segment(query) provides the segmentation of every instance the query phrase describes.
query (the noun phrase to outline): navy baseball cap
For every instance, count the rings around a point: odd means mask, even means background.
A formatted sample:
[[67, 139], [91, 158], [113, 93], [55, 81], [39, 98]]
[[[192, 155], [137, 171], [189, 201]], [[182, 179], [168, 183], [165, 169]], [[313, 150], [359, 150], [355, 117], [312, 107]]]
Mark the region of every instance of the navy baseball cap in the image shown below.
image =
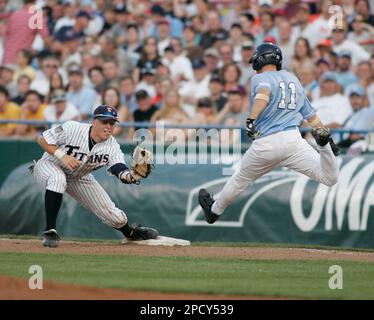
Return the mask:
[[113, 119], [117, 121], [118, 121], [118, 117], [117, 110], [113, 107], [106, 105], [99, 105], [94, 111], [93, 118], [96, 119]]

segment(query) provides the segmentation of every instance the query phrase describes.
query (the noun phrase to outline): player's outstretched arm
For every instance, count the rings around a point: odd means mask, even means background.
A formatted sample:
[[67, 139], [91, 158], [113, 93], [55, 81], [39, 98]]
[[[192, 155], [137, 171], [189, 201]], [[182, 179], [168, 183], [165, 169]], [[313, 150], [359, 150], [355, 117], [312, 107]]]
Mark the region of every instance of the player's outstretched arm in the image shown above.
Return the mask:
[[72, 156], [66, 154], [63, 150], [59, 149], [56, 145], [52, 145], [48, 144], [44, 137], [40, 136], [39, 136], [37, 140], [38, 144], [42, 147], [43, 150], [50, 154], [55, 156], [56, 157], [61, 160], [61, 161], [65, 166], [71, 170], [78, 168], [80, 164], [78, 160]]
[[261, 133], [257, 131], [255, 125], [255, 121], [267, 106], [270, 99], [270, 90], [267, 88], [261, 88], [254, 98], [253, 105], [252, 109], [246, 121], [246, 131], [249, 138], [254, 139], [261, 135]]

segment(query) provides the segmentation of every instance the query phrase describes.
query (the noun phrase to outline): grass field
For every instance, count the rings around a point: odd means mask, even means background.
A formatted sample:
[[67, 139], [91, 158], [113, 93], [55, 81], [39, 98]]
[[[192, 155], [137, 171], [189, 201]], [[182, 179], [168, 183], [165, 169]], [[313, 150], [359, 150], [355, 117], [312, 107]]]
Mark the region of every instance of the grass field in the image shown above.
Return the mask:
[[[30, 265], [40, 265], [43, 269], [43, 280], [79, 285], [126, 290], [189, 293], [222, 294], [229, 295], [283, 297], [315, 299], [374, 299], [374, 262], [334, 260], [277, 259], [227, 258], [221, 258], [182, 256], [147, 256], [126, 254], [125, 255], [61, 253], [54, 251], [52, 255], [48, 252], [6, 252], [3, 248], [0, 252], [0, 274], [26, 278], [32, 276], [27, 272]], [[330, 265], [340, 265], [343, 270], [343, 290], [331, 290], [328, 285], [329, 278], [333, 275], [328, 272]], [[201, 244], [194, 248], [205, 249]], [[173, 249], [172, 253], [179, 249]]]

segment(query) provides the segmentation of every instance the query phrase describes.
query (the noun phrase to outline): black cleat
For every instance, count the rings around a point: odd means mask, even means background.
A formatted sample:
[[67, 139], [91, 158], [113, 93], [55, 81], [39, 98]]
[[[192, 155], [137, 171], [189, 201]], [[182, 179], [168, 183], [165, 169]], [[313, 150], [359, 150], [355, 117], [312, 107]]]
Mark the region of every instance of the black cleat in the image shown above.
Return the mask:
[[130, 241], [135, 241], [144, 240], [155, 239], [157, 238], [159, 234], [157, 230], [153, 229], [154, 228], [143, 227], [140, 225], [133, 225], [132, 228], [132, 230], [129, 236], [126, 236], [126, 239]]
[[315, 140], [318, 145], [322, 147], [326, 145], [330, 141], [331, 133], [330, 129], [326, 127], [320, 127], [316, 128], [311, 129], [311, 133]]
[[60, 238], [55, 229], [51, 229], [49, 230], [44, 232], [43, 235], [43, 246], [47, 247], [51, 247], [55, 248], [59, 246], [58, 245]]
[[211, 211], [212, 206], [214, 202], [214, 200], [211, 196], [207, 191], [206, 189], [200, 189], [198, 196], [198, 199], [199, 203], [203, 210], [207, 223], [212, 224], [220, 217], [216, 214]]

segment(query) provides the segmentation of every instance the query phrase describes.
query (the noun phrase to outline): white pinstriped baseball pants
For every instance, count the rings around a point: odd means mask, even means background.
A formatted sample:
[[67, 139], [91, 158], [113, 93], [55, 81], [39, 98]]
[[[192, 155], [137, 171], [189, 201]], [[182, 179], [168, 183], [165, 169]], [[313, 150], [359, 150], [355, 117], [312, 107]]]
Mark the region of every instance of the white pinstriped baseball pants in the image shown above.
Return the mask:
[[60, 193], [67, 193], [86, 208], [96, 214], [101, 219], [103, 223], [111, 227], [118, 229], [125, 225], [127, 222], [127, 216], [123, 211], [117, 208], [106, 192], [90, 173], [89, 174], [79, 179], [69, 178], [58, 165], [48, 160], [40, 159], [35, 165], [33, 173], [36, 179], [45, 189]]
[[298, 129], [296, 130], [283, 131], [255, 140], [250, 147], [242, 157], [239, 170], [228, 180], [219, 196], [215, 201], [212, 207], [212, 211], [217, 214], [222, 214], [227, 207], [257, 179], [275, 168], [279, 166], [287, 167], [303, 174], [327, 186], [331, 186], [337, 183], [339, 174], [339, 167], [337, 159], [334, 155], [329, 144], [324, 147], [319, 147], [320, 154], [308, 144], [306, 140], [302, 138]]

